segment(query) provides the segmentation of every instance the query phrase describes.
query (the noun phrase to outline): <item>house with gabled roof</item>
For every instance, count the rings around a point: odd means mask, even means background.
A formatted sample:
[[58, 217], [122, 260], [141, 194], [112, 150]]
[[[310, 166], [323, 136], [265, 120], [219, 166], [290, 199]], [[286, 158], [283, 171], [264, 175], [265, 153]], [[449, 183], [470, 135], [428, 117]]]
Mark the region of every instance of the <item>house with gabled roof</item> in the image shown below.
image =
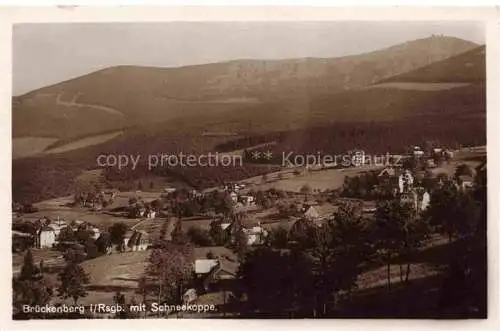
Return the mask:
[[138, 230], [133, 230], [135, 231], [129, 232], [125, 235], [124, 242], [124, 246], [126, 250], [131, 251], [141, 251], [145, 250], [149, 247], [150, 241], [150, 239], [148, 233], [142, 230], [136, 231]]
[[[226, 248], [221, 246], [216, 246], [214, 247], [199, 247], [195, 248], [195, 253], [194, 269], [199, 289], [205, 291], [222, 286], [227, 286], [227, 283], [235, 280], [236, 278], [239, 263], [237, 258], [233, 252]], [[207, 258], [206, 256], [209, 251], [213, 254], [213, 258]]]
[[468, 175], [460, 175], [457, 180], [458, 186], [459, 184], [460, 189], [465, 190], [469, 189], [469, 188], [473, 187], [474, 183], [474, 179], [472, 176]]
[[313, 206], [306, 206], [305, 208], [304, 215], [303, 213], [304, 218], [311, 220], [317, 220], [321, 218], [320, 214], [317, 211]]
[[67, 222], [59, 218], [56, 220], [51, 219], [47, 217], [43, 217], [38, 221], [42, 224], [41, 228], [37, 232], [35, 238], [35, 247], [40, 248], [52, 248], [56, 244], [59, 234], [64, 227], [65, 229], [68, 225]]

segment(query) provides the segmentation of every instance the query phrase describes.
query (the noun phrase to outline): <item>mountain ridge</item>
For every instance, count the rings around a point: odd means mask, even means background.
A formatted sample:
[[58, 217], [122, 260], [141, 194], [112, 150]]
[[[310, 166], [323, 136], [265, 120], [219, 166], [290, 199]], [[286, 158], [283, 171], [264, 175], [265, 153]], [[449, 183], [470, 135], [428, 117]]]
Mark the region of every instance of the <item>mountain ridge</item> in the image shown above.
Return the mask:
[[[310, 58], [275, 60], [238, 60], [173, 68], [130, 66], [117, 66], [99, 70], [95, 72], [26, 93], [13, 98], [13, 137], [39, 136], [66, 139], [76, 136], [91, 135], [110, 130], [120, 130], [133, 125], [146, 125], [190, 117], [219, 116], [223, 118], [231, 113], [255, 108], [288, 110], [290, 106], [304, 105], [304, 109], [295, 111], [307, 112], [308, 100], [324, 94], [334, 94], [372, 84], [379, 80], [416, 69], [474, 48], [477, 44], [453, 37], [430, 37], [411, 41], [368, 53], [336, 58]], [[101, 110], [116, 110], [115, 114]]]

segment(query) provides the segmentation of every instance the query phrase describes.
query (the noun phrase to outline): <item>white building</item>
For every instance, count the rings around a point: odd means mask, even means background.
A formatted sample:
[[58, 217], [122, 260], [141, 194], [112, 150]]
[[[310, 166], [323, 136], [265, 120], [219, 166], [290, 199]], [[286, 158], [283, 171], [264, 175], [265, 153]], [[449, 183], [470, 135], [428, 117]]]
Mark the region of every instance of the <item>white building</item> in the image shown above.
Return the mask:
[[400, 201], [403, 203], [410, 204], [413, 209], [420, 213], [424, 211], [429, 207], [430, 203], [430, 194], [426, 191], [420, 194], [418, 193], [414, 190], [408, 192], [404, 192], [400, 197]]
[[176, 188], [170, 187], [166, 187], [162, 190], [166, 193], [172, 193], [176, 192]]
[[232, 191], [229, 195], [232, 201], [235, 203], [238, 201], [238, 194], [233, 191], [233, 193]]
[[97, 228], [93, 227], [89, 230], [93, 232], [92, 237], [95, 241], [96, 240], [100, 237], [100, 230]]
[[197, 275], [201, 275], [208, 274], [213, 268], [219, 264], [219, 260], [217, 259], [197, 259], [195, 262], [195, 272]]
[[41, 220], [44, 225], [38, 232], [35, 239], [35, 246], [38, 248], [52, 248], [55, 244], [60, 233], [62, 229], [68, 226], [66, 222], [62, 220], [58, 219], [56, 222], [46, 218]]
[[312, 206], [310, 206], [305, 210], [304, 214], [304, 218], [305, 218], [308, 220], [315, 220], [320, 219], [320, 216], [316, 209]]
[[430, 194], [426, 191], [425, 193], [424, 191], [422, 198], [420, 202], [420, 210], [423, 211], [427, 209], [430, 203]]
[[420, 157], [424, 155], [425, 154], [424, 151], [423, 152], [419, 146], [415, 146], [413, 150], [413, 155], [416, 157]]
[[253, 196], [249, 195], [244, 195], [240, 197], [244, 205], [249, 206], [253, 205], [255, 204], [255, 200]]
[[473, 187], [474, 183], [474, 179], [472, 176], [466, 175], [460, 175], [458, 179], [459, 187], [460, 189], [465, 190], [470, 188]]
[[398, 182], [400, 193], [402, 193], [408, 191], [412, 186], [414, 182], [414, 180], [413, 176], [409, 170], [406, 170], [403, 174], [399, 175]]
[[48, 226], [39, 231], [37, 234], [36, 243], [36, 247], [39, 248], [52, 248], [55, 244], [57, 240], [56, 240], [58, 235], [52, 227]]
[[264, 243], [264, 241], [268, 234], [268, 232], [263, 228], [259, 224], [258, 226], [254, 226], [248, 229], [244, 229], [245, 234], [247, 238], [247, 245], [251, 246], [254, 245], [260, 245]]

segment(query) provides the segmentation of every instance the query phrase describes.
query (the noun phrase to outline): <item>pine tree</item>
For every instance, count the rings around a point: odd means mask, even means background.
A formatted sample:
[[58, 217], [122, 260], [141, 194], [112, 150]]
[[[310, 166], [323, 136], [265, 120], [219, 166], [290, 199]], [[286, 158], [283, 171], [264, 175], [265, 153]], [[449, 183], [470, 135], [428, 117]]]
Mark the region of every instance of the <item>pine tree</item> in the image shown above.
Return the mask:
[[174, 228], [171, 233], [172, 242], [175, 244], [182, 245], [187, 243], [188, 241], [187, 237], [183, 231], [182, 228], [182, 220], [178, 219], [174, 226]]
[[28, 250], [26, 254], [25, 253], [24, 261], [20, 274], [19, 279], [24, 280], [32, 280], [37, 272], [33, 257], [31, 250]]
[[192, 257], [192, 248], [188, 245], [181, 246], [179, 245], [165, 244], [165, 246], [160, 248], [156, 248], [151, 251], [149, 258], [149, 263], [146, 267], [145, 272], [139, 283], [139, 290], [143, 295], [144, 299], [150, 293], [156, 297], [156, 301], [160, 303], [166, 302], [171, 303], [179, 303], [182, 299], [182, 294], [179, 290], [183, 283], [190, 280], [193, 270], [193, 266], [191, 261]]
[[28, 250], [25, 256], [23, 265], [19, 276], [13, 278], [13, 307], [18, 311], [17, 317], [33, 317], [33, 314], [26, 314], [22, 312], [22, 305], [43, 305], [49, 302], [52, 295], [50, 287], [46, 285], [43, 278], [37, 277], [36, 276], [39, 270], [34, 263], [33, 256], [30, 250]]
[[73, 299], [75, 306], [77, 303], [79, 298], [85, 297], [88, 294], [84, 286], [90, 282], [89, 276], [84, 270], [82, 266], [76, 261], [68, 261], [65, 267], [59, 275], [60, 285], [58, 288], [59, 296], [64, 299], [71, 298]]

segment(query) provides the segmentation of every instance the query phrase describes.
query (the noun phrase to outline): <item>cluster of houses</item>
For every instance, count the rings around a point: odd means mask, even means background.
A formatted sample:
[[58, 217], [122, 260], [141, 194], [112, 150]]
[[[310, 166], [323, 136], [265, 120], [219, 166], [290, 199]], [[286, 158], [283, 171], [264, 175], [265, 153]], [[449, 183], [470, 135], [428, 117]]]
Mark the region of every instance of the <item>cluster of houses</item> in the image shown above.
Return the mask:
[[425, 188], [415, 185], [415, 180], [413, 175], [410, 170], [404, 170], [400, 168], [392, 167], [387, 167], [378, 174], [380, 182], [380, 185], [385, 185], [391, 188], [394, 196], [399, 198], [402, 203], [409, 204], [418, 212], [422, 212], [426, 210], [430, 203], [430, 193]]
[[255, 197], [250, 194], [245, 194], [243, 190], [246, 188], [246, 185], [241, 183], [228, 183], [223, 186], [223, 191], [227, 192], [230, 198], [234, 205], [235, 210], [244, 210], [256, 206]]
[[[74, 231], [76, 231], [83, 228], [91, 233], [91, 238], [95, 240], [99, 239], [102, 236], [109, 236], [109, 234], [105, 232], [101, 232], [99, 228], [87, 222], [79, 220], [68, 222], [59, 218], [55, 219], [56, 220], [45, 217], [35, 222], [41, 225], [34, 233], [27, 233], [19, 231], [12, 231], [14, 237], [27, 238], [32, 239], [33, 247], [40, 249], [49, 249], [54, 248], [59, 244], [68, 244], [60, 240], [60, 236], [61, 232], [69, 227]], [[123, 244], [120, 250], [123, 251], [137, 251], [146, 250], [149, 246], [150, 242], [148, 234], [144, 231], [130, 230], [125, 234]], [[119, 247], [109, 245], [108, 250], [108, 254], [115, 250]]]
[[99, 229], [91, 224], [80, 220], [77, 220], [73, 222], [68, 222], [59, 218], [55, 219], [51, 219], [47, 217], [44, 217], [35, 222], [38, 225], [34, 233], [29, 233], [21, 231], [13, 231], [12, 233], [14, 238], [19, 238], [32, 239], [33, 246], [40, 249], [53, 248], [59, 243], [59, 236], [63, 230], [69, 227], [74, 231], [76, 231], [83, 228], [91, 233], [91, 238], [95, 240], [100, 237], [101, 233]]
[[157, 211], [152, 208], [148, 206], [142, 206], [138, 208], [132, 208], [130, 211], [129, 216], [135, 218], [143, 217], [149, 219], [155, 219], [157, 216]]

